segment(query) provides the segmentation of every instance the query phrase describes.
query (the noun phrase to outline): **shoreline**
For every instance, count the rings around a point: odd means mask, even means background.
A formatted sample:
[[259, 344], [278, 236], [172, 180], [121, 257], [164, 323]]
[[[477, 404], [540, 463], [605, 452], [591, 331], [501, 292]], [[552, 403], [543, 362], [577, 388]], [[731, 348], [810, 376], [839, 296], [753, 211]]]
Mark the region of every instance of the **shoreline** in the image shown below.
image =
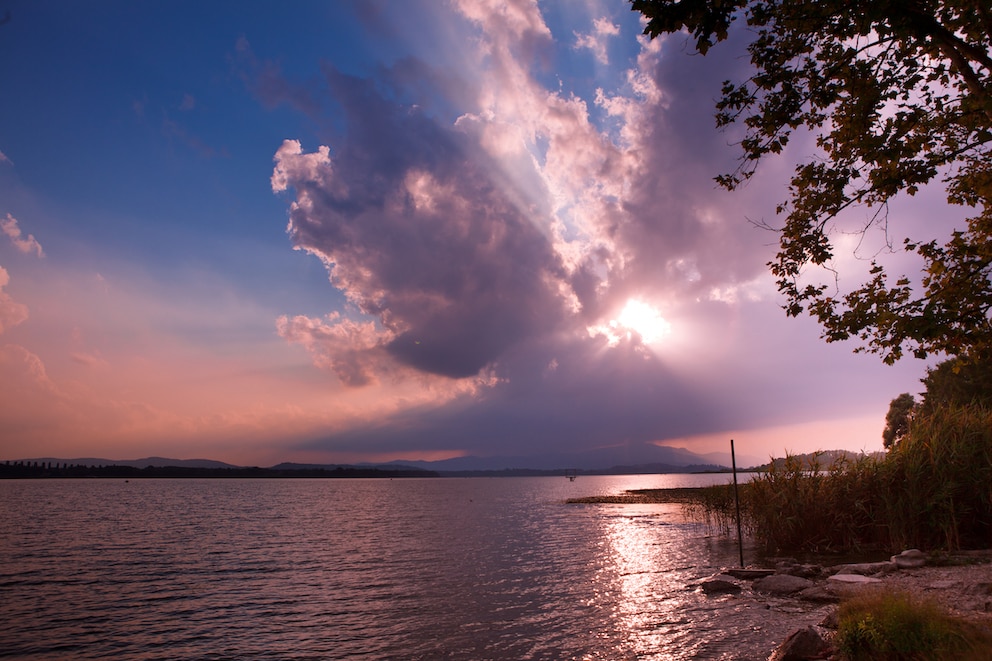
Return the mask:
[[[812, 627], [829, 644], [833, 636], [832, 620], [841, 601], [866, 590], [889, 590], [909, 595], [913, 599], [934, 603], [950, 614], [992, 631], [992, 548], [929, 554], [923, 566], [910, 568], [881, 568], [885, 563], [862, 562], [859, 570], [857, 564], [837, 564], [863, 554], [856, 554], [835, 558], [817, 556], [810, 565], [791, 558], [760, 557], [746, 566], [751, 570], [765, 570], [780, 576], [803, 576], [808, 584], [802, 589], [767, 592], [754, 576], [748, 578], [734, 577], [737, 568], [726, 567], [707, 577], [702, 577], [685, 587], [705, 593], [708, 600], [737, 605], [726, 610], [730, 613], [764, 612], [767, 619], [763, 628], [767, 635], [764, 644], [743, 645], [739, 650], [741, 658], [767, 660], [786, 639], [785, 631], [796, 631]], [[701, 487], [629, 490], [621, 494], [597, 495], [566, 499], [567, 504], [674, 504], [689, 505], [699, 501]], [[839, 573], [860, 575], [864, 583], [850, 583], [831, 579]]]

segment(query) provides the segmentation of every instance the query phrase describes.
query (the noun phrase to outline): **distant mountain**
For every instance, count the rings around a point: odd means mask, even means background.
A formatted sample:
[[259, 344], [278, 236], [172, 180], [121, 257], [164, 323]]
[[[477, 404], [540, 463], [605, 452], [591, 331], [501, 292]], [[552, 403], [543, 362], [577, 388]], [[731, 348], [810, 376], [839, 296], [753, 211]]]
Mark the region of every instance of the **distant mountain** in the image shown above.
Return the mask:
[[193, 459], [185, 460], [155, 457], [131, 460], [114, 460], [102, 458], [79, 458], [69, 459], [46, 457], [47, 458], [27, 459], [21, 461], [30, 462], [92, 466], [108, 466], [112, 465], [145, 468], [150, 466], [159, 467], [213, 468], [237, 468], [237, 466], [223, 462], [205, 459]]
[[[521, 474], [531, 471], [552, 471], [571, 470], [621, 474], [636, 473], [697, 472], [730, 467], [730, 453], [697, 454], [680, 447], [659, 446], [649, 443], [631, 443], [582, 451], [513, 456], [469, 456], [437, 461], [400, 460], [387, 463], [335, 464], [319, 464], [283, 462], [270, 468], [274, 470], [332, 470], [341, 467], [381, 467], [386, 469], [403, 467], [445, 473], [466, 473], [515, 471]], [[70, 459], [46, 457], [18, 461], [91, 466], [170, 467], [219, 469], [240, 467], [227, 463], [205, 459], [178, 459], [155, 457], [130, 460], [120, 460], [101, 458], [78, 458]], [[757, 465], [761, 460], [737, 456], [737, 468]]]
[[[506, 457], [498, 456], [468, 456], [436, 461], [399, 460], [390, 463], [443, 472], [526, 470], [554, 470], [567, 469], [604, 471], [614, 469], [618, 472], [630, 472], [632, 468], [649, 472], [686, 472], [687, 466], [697, 470], [730, 466], [729, 453], [726, 462], [721, 461], [722, 455], [700, 455], [683, 448], [676, 448], [651, 444], [628, 444], [578, 452]], [[662, 466], [667, 470], [653, 470]]]
[[418, 473], [433, 474], [437, 471], [426, 469], [401, 462], [392, 462], [385, 464], [321, 464], [284, 462], [271, 467], [270, 470], [277, 471], [306, 471], [379, 470], [391, 471], [402, 470], [412, 473]]

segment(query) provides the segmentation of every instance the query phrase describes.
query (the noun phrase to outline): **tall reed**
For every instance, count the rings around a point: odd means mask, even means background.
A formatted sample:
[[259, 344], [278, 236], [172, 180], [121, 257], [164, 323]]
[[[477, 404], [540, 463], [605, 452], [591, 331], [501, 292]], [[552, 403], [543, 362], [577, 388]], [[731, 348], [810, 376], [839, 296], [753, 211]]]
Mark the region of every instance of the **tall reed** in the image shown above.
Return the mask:
[[768, 471], [756, 477], [747, 485], [745, 510], [749, 519], [749, 527], [766, 552], [810, 552], [819, 553], [875, 547], [886, 543], [886, 529], [881, 519], [878, 475], [879, 464], [868, 456], [862, 456], [854, 460], [839, 458], [824, 468], [820, 463], [820, 454], [815, 454], [808, 461], [789, 455], [781, 465], [773, 463]]
[[973, 404], [942, 407], [913, 420], [908, 434], [887, 456], [884, 463], [886, 512], [894, 545], [904, 547], [935, 548], [988, 547], [992, 542], [992, 409]]
[[[864, 455], [853, 460], [841, 457], [825, 467], [820, 464], [821, 452], [806, 460], [791, 454], [740, 488], [743, 525], [767, 553], [813, 553], [878, 550], [986, 548], [992, 545], [992, 410], [977, 404], [947, 406], [916, 416], [907, 435], [880, 461]], [[729, 532], [734, 522], [733, 494], [729, 486], [702, 489], [696, 503], [689, 507], [690, 512]]]

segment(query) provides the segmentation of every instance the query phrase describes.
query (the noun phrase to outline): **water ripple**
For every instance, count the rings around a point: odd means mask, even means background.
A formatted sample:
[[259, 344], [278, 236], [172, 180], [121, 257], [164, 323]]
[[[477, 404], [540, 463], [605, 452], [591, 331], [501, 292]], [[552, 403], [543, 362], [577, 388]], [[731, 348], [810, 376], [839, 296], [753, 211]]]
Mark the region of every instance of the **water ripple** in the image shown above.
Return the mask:
[[[657, 659], [728, 658], [741, 644], [762, 647], [761, 613], [740, 612], [741, 602], [706, 598], [685, 586], [733, 559], [734, 548], [709, 538], [705, 529], [682, 521], [677, 510], [667, 506], [563, 505], [567, 497], [626, 484], [617, 477], [571, 482], [557, 478], [414, 480], [133, 480], [6, 481], [0, 484], [0, 551], [5, 559], [0, 572], [0, 656], [26, 659], [119, 657], [149, 659], [203, 658], [294, 659]], [[733, 627], [723, 621], [731, 611], [741, 616]]]

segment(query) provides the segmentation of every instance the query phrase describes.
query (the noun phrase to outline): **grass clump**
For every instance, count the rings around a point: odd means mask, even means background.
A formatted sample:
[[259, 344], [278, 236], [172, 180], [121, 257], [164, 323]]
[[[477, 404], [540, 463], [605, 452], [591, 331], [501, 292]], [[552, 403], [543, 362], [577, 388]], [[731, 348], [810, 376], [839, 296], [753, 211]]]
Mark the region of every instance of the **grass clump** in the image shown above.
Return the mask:
[[932, 602], [915, 599], [906, 594], [897, 592], [870, 591], [841, 604], [838, 614], [839, 623], [835, 644], [842, 658], [851, 661], [967, 661], [992, 658], [992, 635], [962, 619], [954, 617]]

